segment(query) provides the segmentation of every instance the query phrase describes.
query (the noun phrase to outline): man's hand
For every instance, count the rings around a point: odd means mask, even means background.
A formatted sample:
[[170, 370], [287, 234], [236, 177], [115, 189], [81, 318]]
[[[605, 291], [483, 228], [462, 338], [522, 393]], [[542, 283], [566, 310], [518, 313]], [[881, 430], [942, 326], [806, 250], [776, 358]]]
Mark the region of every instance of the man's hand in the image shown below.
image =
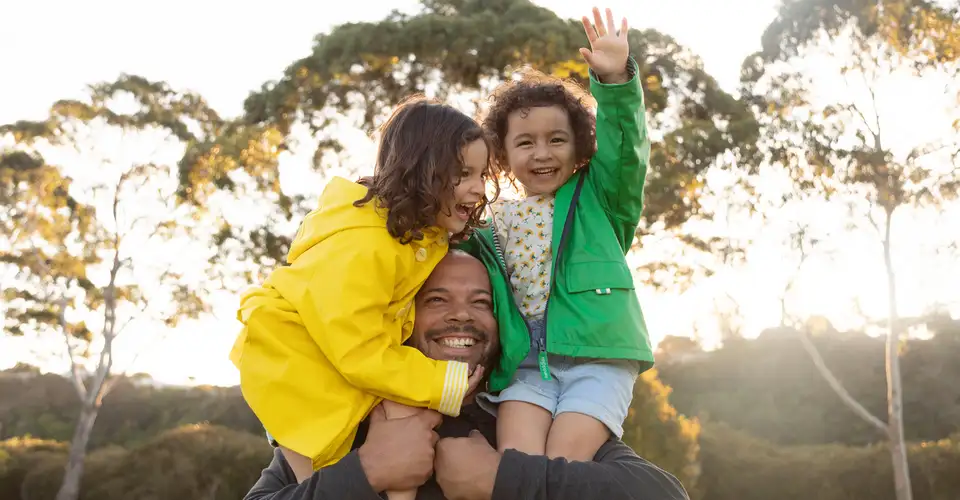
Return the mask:
[[580, 53], [602, 82], [616, 84], [629, 82], [629, 75], [627, 71], [627, 62], [629, 55], [628, 29], [627, 20], [623, 18], [621, 24], [620, 32], [617, 33], [611, 9], [606, 9], [606, 27], [601, 17], [599, 9], [595, 7], [593, 11], [595, 25], [591, 25], [590, 21], [586, 16], [582, 17], [582, 22], [585, 32], [590, 43], [590, 49], [581, 48]]
[[382, 407], [378, 405], [370, 415], [368, 434], [365, 441], [358, 451], [359, 458], [364, 472], [374, 491], [379, 492], [390, 490], [405, 490], [417, 488], [429, 479], [432, 473], [438, 435], [434, 430], [442, 421], [441, 415], [437, 412], [426, 410], [407, 417], [388, 420]]
[[435, 471], [436, 479], [446, 498], [450, 500], [490, 500], [493, 492], [501, 456], [478, 431], [473, 430], [468, 438], [446, 438], [439, 441], [436, 446]]

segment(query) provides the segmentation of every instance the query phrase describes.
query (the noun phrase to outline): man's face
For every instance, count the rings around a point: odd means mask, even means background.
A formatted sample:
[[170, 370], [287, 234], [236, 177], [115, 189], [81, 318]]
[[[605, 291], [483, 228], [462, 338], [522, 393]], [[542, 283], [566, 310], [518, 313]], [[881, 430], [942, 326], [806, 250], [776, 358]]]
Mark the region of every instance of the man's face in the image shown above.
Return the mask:
[[484, 366], [488, 374], [499, 353], [499, 329], [494, 315], [490, 282], [485, 268], [481, 262], [470, 256], [451, 252], [438, 264], [417, 295], [415, 322], [410, 344], [432, 359], [469, 362], [471, 370], [478, 365]]

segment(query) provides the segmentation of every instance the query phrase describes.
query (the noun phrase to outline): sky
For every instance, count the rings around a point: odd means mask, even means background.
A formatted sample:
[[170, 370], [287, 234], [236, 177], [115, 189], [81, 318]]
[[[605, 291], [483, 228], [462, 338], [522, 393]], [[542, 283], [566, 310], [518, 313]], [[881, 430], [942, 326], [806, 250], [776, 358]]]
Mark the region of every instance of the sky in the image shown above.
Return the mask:
[[[3, 75], [0, 79], [0, 124], [21, 119], [42, 119], [55, 99], [81, 97], [86, 84], [114, 79], [121, 73], [137, 74], [201, 93], [223, 116], [240, 114], [243, 98], [266, 81], [278, 78], [289, 63], [310, 53], [313, 36], [343, 22], [381, 19], [393, 9], [413, 12], [418, 3], [410, 0], [364, 0], [362, 8], [329, 9], [327, 2], [292, 0], [261, 2], [210, 0], [167, 0], [146, 11], [136, 2], [113, 0], [37, 0], [0, 5], [4, 26], [0, 33]], [[617, 16], [626, 16], [634, 29], [654, 28], [671, 35], [702, 58], [706, 69], [730, 92], [736, 91], [741, 61], [758, 48], [761, 33], [774, 16], [775, 0], [612, 0], [606, 3]], [[120, 345], [120, 364], [135, 372], [148, 372], [161, 382], [232, 385], [239, 379], [226, 357], [239, 326], [233, 319], [237, 296], [219, 297], [214, 316], [159, 335], [156, 326], [144, 327], [156, 335], [124, 337]], [[667, 334], [689, 334], [718, 289], [732, 289], [741, 296], [751, 332], [777, 323], [779, 306], [775, 300], [777, 282], [769, 277], [785, 273], [777, 241], [759, 242], [750, 269], [725, 273], [685, 294], [668, 295], [640, 292], [655, 341]], [[847, 282], [843, 293], [860, 296], [867, 304], [883, 303], [883, 280], [874, 241], [861, 233], [838, 239], [838, 245], [864, 249], [871, 257], [821, 262], [804, 294], [801, 312], [839, 316], [851, 308], [842, 296], [821, 290], [824, 275]], [[916, 235], [929, 228], [960, 236], [960, 223], [921, 213], [899, 230], [906, 244], [898, 258], [907, 265], [923, 258]], [[904, 284], [905, 312], [919, 311], [929, 296], [938, 294], [954, 270], [930, 281], [930, 269], [926, 267], [922, 279], [910, 280], [909, 272]], [[590, 12], [593, 3], [569, 0], [543, 0], [535, 2], [571, 19]], [[28, 347], [21, 341], [0, 338], [0, 369], [30, 357]], [[924, 130], [905, 121], [892, 124], [906, 141]], [[931, 109], [941, 103], [933, 99], [918, 108]], [[57, 370], [56, 358], [44, 365]], [[887, 90], [894, 96], [898, 90], [896, 84]], [[896, 112], [897, 100], [889, 99]]]

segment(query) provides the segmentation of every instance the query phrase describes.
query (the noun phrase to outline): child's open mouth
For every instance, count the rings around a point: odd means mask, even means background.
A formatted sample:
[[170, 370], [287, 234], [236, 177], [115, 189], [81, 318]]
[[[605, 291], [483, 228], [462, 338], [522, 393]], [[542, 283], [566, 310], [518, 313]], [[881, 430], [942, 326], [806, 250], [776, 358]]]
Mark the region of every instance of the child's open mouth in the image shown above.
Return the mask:
[[465, 203], [461, 204], [457, 204], [455, 210], [457, 215], [461, 220], [465, 221], [469, 220], [476, 206], [475, 204], [468, 204]]
[[541, 176], [550, 176], [556, 174], [559, 170], [559, 168], [538, 168], [531, 171], [534, 175]]

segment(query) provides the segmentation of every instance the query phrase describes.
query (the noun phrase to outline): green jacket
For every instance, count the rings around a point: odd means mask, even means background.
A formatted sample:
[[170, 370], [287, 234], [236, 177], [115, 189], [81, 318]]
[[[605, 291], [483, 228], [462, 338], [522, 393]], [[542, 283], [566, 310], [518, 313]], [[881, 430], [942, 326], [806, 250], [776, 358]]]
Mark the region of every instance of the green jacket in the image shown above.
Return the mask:
[[[625, 84], [602, 84], [591, 74], [590, 89], [598, 104], [596, 133], [598, 150], [588, 166], [579, 170], [556, 193], [552, 242], [553, 265], [550, 295], [546, 309], [546, 345], [540, 346], [541, 369], [545, 369], [546, 353], [579, 357], [638, 360], [643, 372], [653, 366], [653, 357], [645, 322], [635, 289], [631, 270], [624, 258], [632, 243], [642, 210], [644, 184], [650, 153], [642, 91], [635, 62], [631, 60], [633, 78]], [[479, 230], [459, 247], [482, 259], [490, 275], [502, 348], [500, 363], [490, 376], [490, 391], [500, 391], [508, 385], [521, 361], [530, 353], [529, 332], [516, 304], [491, 226]], [[581, 177], [582, 185], [575, 211], [570, 215], [571, 202]]]

